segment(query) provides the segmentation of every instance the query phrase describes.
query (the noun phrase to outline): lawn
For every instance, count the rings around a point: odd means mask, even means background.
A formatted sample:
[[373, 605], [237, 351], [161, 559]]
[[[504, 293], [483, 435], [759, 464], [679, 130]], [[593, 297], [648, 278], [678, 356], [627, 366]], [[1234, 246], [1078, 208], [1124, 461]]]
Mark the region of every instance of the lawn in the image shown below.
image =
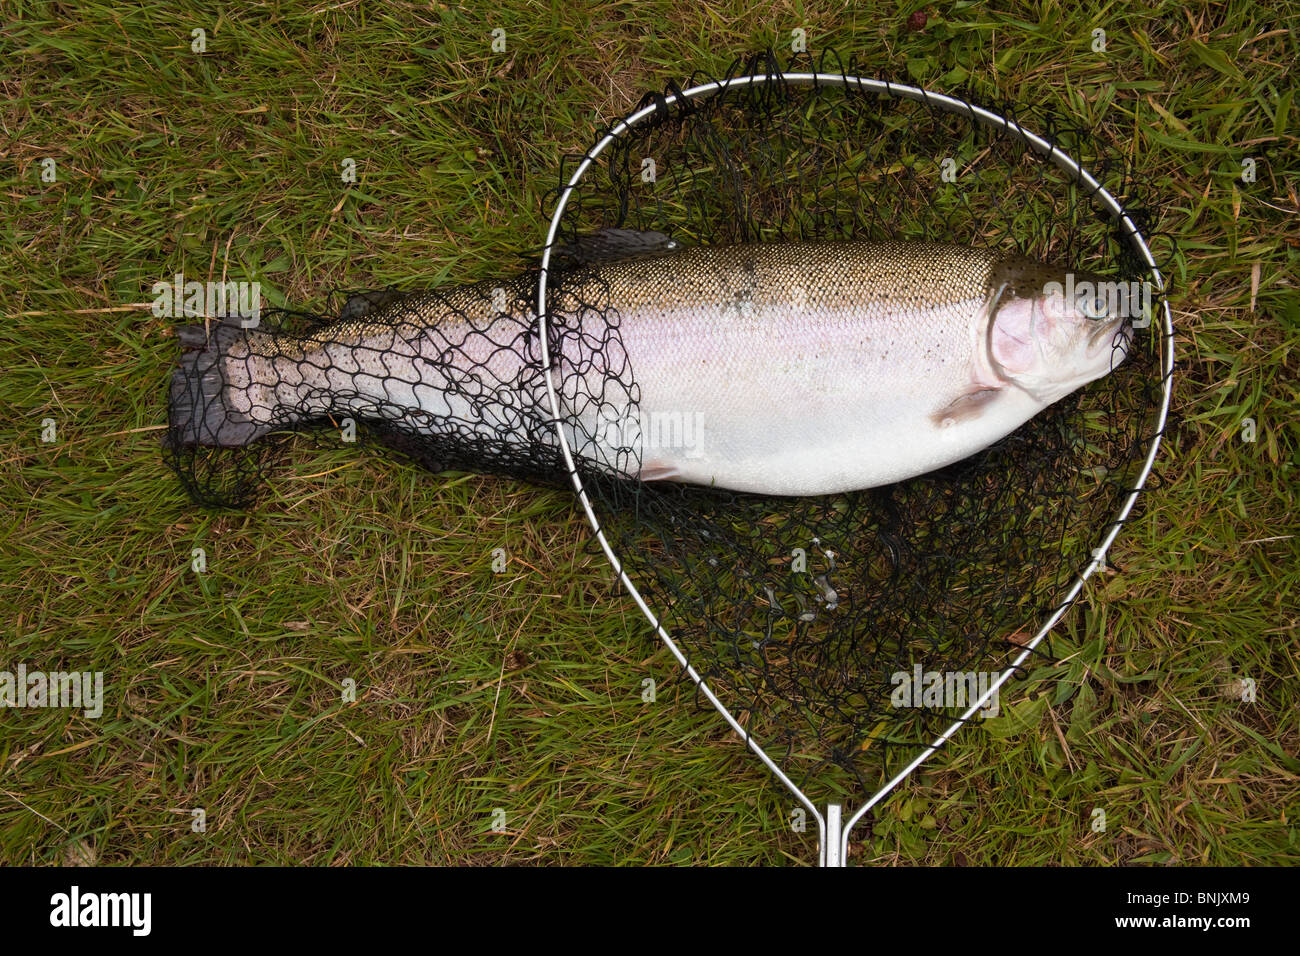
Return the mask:
[[8, 864], [815, 864], [816, 833], [791, 831], [792, 800], [685, 682], [598, 550], [572, 494], [488, 476], [431, 473], [373, 450], [300, 442], [247, 511], [208, 511], [192, 504], [158, 453], [178, 320], [151, 314], [153, 283], [173, 277], [256, 279], [270, 304], [329, 311], [343, 288], [421, 288], [506, 275], [545, 240], [544, 195], [556, 182], [560, 162], [651, 91], [805, 32], [809, 49], [854, 54], [863, 68], [942, 91], [960, 82], [1114, 131], [1160, 209], [1159, 230], [1176, 240], [1171, 300], [1178, 340], [1173, 417], [1144, 503], [1062, 629], [1073, 658], [1004, 694], [1019, 723], [968, 732], [901, 786], [852, 844], [852, 861], [880, 865], [1293, 864], [1300, 860], [1296, 521], [1300, 217], [1292, 5], [1153, 2], [1141, 11], [1055, 3], [900, 5], [686, 3], [252, 4], [218, 13], [193, 4], [10, 3], [0, 19], [0, 234], [5, 266], [0, 272], [0, 669], [103, 671], [104, 711], [0, 708], [0, 862]]

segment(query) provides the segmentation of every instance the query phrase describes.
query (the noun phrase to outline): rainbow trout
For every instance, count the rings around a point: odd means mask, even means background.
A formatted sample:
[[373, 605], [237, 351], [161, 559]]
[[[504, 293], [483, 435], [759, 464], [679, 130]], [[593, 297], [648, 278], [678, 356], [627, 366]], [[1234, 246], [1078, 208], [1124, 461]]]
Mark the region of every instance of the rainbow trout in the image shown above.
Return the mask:
[[[873, 487], [916, 476], [968, 457], [1010, 433], [1041, 410], [1114, 368], [1128, 353], [1131, 327], [1099, 278], [988, 250], [923, 243], [826, 242], [682, 248], [623, 259], [602, 258], [555, 277], [548, 297], [553, 367], [563, 426], [575, 454], [605, 470], [646, 481], [673, 481], [775, 495], [813, 495]], [[362, 418], [413, 441], [478, 443], [489, 459], [555, 444], [535, 316], [535, 277], [506, 283], [484, 283], [407, 296], [297, 336], [226, 325], [181, 328], [182, 359], [172, 381], [169, 440], [178, 445], [240, 446], [273, 430], [319, 419]]]

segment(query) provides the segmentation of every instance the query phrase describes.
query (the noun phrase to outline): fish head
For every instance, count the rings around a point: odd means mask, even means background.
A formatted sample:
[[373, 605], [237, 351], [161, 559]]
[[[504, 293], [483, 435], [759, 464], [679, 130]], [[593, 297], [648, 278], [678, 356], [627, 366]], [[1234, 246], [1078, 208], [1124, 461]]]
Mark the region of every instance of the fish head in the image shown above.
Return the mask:
[[1017, 386], [1045, 406], [1109, 372], [1123, 361], [1131, 344], [1133, 306], [1130, 283], [1115, 282], [1095, 273], [1075, 271], [1025, 260], [1005, 260], [993, 268], [989, 284], [990, 306], [985, 312], [984, 347], [989, 372], [1003, 383]]

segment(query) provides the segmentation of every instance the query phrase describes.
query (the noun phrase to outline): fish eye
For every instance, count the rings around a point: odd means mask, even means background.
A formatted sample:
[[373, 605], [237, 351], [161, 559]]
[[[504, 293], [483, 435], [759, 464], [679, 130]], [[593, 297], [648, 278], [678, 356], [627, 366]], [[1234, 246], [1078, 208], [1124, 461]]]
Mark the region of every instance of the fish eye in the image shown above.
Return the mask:
[[1106, 297], [1099, 294], [1088, 296], [1081, 296], [1078, 305], [1080, 313], [1086, 318], [1095, 320], [1105, 318], [1108, 313], [1108, 303]]

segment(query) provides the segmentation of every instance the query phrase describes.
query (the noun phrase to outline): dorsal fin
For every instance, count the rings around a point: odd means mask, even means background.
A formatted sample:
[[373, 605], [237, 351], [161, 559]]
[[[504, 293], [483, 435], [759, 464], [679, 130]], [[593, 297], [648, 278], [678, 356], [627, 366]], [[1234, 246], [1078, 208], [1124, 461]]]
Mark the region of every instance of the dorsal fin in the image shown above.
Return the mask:
[[337, 317], [338, 321], [352, 321], [357, 320], [372, 312], [376, 311], [387, 305], [404, 298], [409, 294], [393, 289], [355, 292], [350, 295]]
[[580, 236], [573, 242], [556, 247], [554, 256], [566, 264], [585, 265], [659, 255], [675, 251], [682, 246], [679, 242], [662, 233], [618, 228], [607, 228], [591, 234]]

